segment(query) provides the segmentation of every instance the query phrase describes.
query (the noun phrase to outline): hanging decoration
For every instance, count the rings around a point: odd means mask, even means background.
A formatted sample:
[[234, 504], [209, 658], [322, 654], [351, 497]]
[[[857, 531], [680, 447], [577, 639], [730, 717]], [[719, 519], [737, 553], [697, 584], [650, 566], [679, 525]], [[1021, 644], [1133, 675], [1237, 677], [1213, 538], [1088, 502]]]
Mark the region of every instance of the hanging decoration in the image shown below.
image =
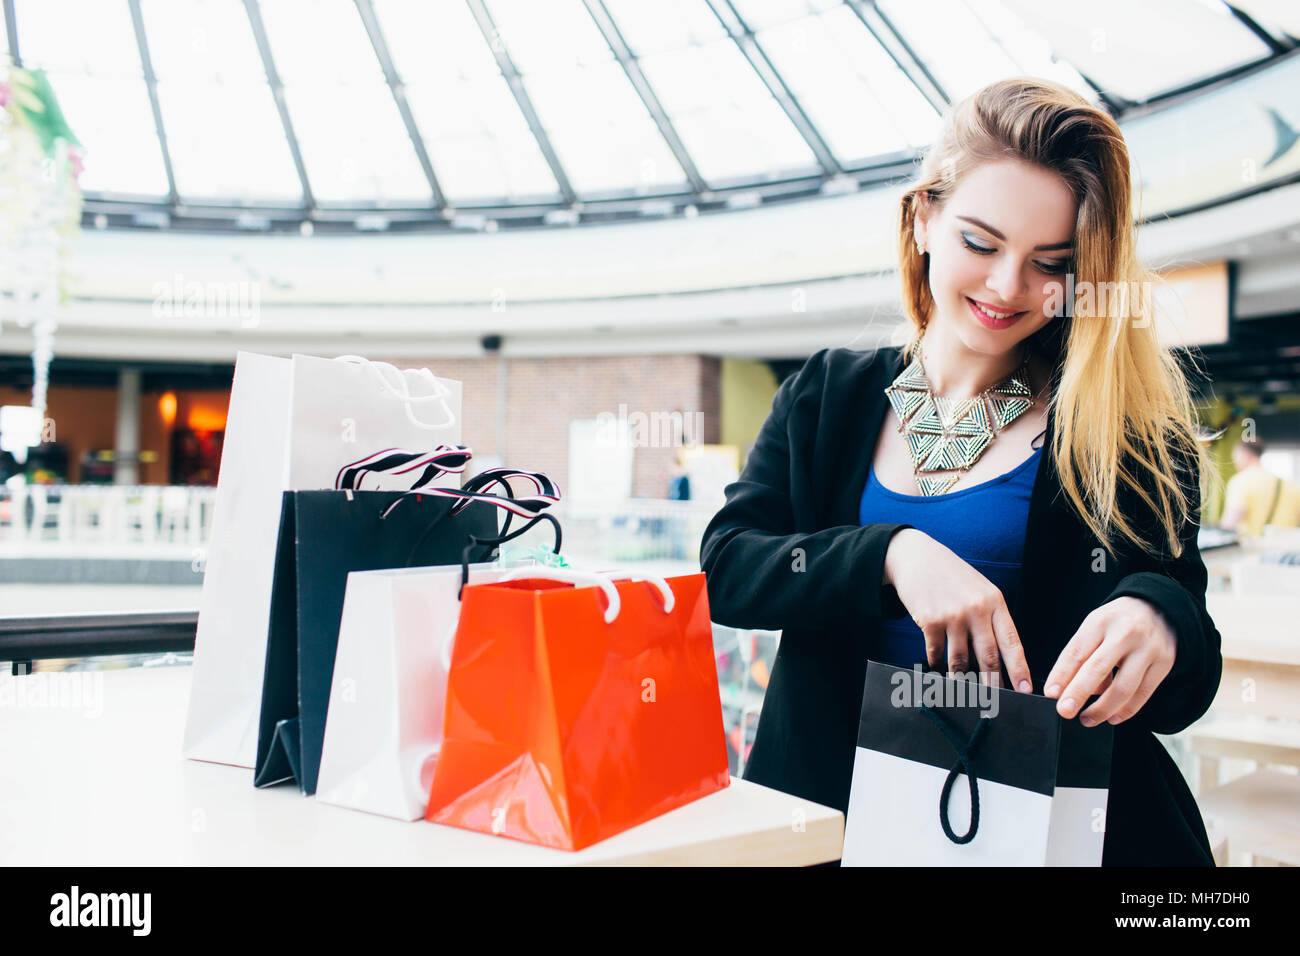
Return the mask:
[[[10, 323], [32, 330], [33, 386], [31, 404], [33, 421], [45, 421], [50, 364], [53, 354], [58, 308], [64, 299], [71, 240], [80, 232], [82, 196], [78, 181], [83, 165], [82, 147], [69, 128], [44, 71], [22, 69], [0, 59], [0, 335]], [[26, 458], [25, 449], [14, 452], [20, 461]], [[31, 444], [40, 442], [39, 433]]]

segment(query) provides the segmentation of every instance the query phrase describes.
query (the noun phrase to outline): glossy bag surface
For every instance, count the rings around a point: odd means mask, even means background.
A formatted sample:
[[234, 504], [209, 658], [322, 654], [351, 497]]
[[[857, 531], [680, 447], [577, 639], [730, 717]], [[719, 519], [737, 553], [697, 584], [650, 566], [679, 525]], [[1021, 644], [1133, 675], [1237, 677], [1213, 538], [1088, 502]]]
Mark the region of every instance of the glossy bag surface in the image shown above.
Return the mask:
[[673, 597], [669, 611], [658, 589], [646, 581], [617, 581], [617, 616], [607, 622], [608, 602], [601, 588], [535, 577], [465, 587], [448, 679], [443, 746], [435, 769], [426, 820], [571, 851], [585, 847], [729, 785], [729, 776], [704, 574], [698, 573], [666, 578]]

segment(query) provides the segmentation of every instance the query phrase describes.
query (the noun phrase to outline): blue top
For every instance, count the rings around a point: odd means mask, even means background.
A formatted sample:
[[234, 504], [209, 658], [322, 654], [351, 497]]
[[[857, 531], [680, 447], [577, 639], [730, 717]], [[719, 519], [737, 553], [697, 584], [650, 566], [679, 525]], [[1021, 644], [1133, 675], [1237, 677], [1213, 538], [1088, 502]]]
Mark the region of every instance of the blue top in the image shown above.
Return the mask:
[[[881, 486], [871, 467], [860, 501], [859, 521], [863, 525], [880, 522], [909, 524], [945, 545], [999, 588], [1010, 607], [1018, 588], [1030, 499], [1042, 451], [1040, 446], [1022, 463], [1007, 473], [976, 485], [937, 496], [904, 495]], [[926, 660], [923, 634], [909, 616], [885, 619], [879, 635], [869, 651], [872, 660], [908, 667]]]

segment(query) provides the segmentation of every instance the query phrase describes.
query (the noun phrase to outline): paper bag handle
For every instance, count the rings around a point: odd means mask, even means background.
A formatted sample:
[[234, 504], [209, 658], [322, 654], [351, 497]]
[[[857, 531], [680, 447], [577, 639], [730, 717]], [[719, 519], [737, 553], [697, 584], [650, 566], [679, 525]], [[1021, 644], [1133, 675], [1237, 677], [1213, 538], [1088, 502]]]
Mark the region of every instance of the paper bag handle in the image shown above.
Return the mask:
[[[505, 467], [493, 467], [471, 478], [461, 489], [436, 487], [413, 489], [402, 494], [381, 512], [381, 518], [386, 518], [409, 496], [429, 495], [457, 499], [456, 503], [428, 526], [413, 546], [406, 561], [408, 567], [419, 548], [432, 530], [446, 517], [457, 514], [472, 501], [483, 501], [505, 512], [506, 518], [499, 538], [482, 539], [471, 536], [471, 547], [478, 544], [497, 545], [512, 539], [533, 526], [543, 515], [543, 511], [560, 500], [560, 488], [544, 473], [523, 471]], [[510, 497], [485, 493], [481, 490], [500, 483], [509, 491], [509, 477], [524, 477], [533, 482], [538, 492], [529, 496]], [[532, 518], [523, 530], [508, 535], [512, 515]], [[555, 527], [556, 536], [555, 553], [560, 552], [561, 530], [554, 518], [547, 518]], [[470, 548], [466, 548], [463, 564], [468, 565]], [[468, 574], [466, 567], [462, 576], [462, 590]]]
[[604, 615], [605, 624], [610, 624], [616, 619], [620, 611], [621, 601], [619, 595], [610, 578], [600, 574], [569, 568], [557, 568], [540, 566], [531, 568], [526, 567], [513, 570], [498, 579], [497, 583], [524, 578], [537, 578], [564, 581], [577, 585], [599, 587], [606, 596], [607, 605]]
[[[429, 792], [423, 785], [423, 778], [424, 770], [427, 764], [438, 757], [441, 747], [441, 742], [429, 746], [417, 754], [410, 766], [410, 775], [406, 781], [413, 803], [427, 807]], [[421, 812], [421, 818], [425, 813]]]
[[421, 489], [440, 475], [463, 472], [472, 456], [472, 451], [468, 446], [443, 444], [428, 452], [413, 452], [395, 447], [380, 450], [343, 466], [336, 475], [335, 490], [359, 490], [366, 476], [372, 474], [403, 475], [423, 467], [418, 478], [410, 485], [408, 491]]
[[[457, 594], [458, 601], [462, 599], [464, 588], [468, 582], [470, 557], [474, 548], [481, 546], [495, 547], [508, 542], [524, 534], [539, 522], [545, 520], [553, 526], [555, 537], [553, 554], [559, 555], [562, 543], [562, 529], [555, 517], [548, 513], [542, 513], [533, 518], [523, 527], [511, 533], [492, 538], [481, 538], [469, 533], [469, 542], [462, 551], [461, 573], [461, 582]], [[495, 496], [484, 496], [490, 499]]]
[[628, 580], [649, 583], [659, 591], [664, 613], [671, 613], [675, 605], [675, 595], [671, 588], [663, 577], [635, 571], [616, 570], [605, 572], [598, 572], [609, 577], [613, 580]]
[[509, 580], [532, 577], [567, 581], [587, 586], [600, 586], [610, 603], [605, 613], [605, 623], [611, 623], [617, 617], [621, 602], [613, 582], [619, 580], [645, 581], [655, 587], [660, 592], [664, 613], [670, 613], [675, 605], [675, 597], [670, 587], [662, 577], [630, 571], [593, 572], [567, 568], [554, 568], [543, 566], [536, 568], [522, 568], [510, 572], [499, 580]]
[[[939, 806], [940, 823], [944, 833], [954, 844], [963, 845], [971, 842], [977, 833], [980, 815], [979, 797], [976, 773], [971, 765], [971, 753], [979, 742], [987, 726], [988, 718], [982, 715], [968, 740], [963, 741], [957, 730], [935, 710], [923, 704], [921, 710], [938, 728], [956, 752], [957, 760], [949, 771], [941, 791]], [[960, 836], [956, 835], [948, 819], [948, 801], [958, 773], [965, 773], [968, 779], [970, 798], [970, 821], [968, 831]]]
[[[411, 394], [409, 381], [403, 371], [388, 363], [375, 362], [358, 355], [337, 356], [334, 361], [364, 365], [374, 373], [385, 391], [402, 403], [408, 420], [417, 427], [428, 431], [451, 427], [456, 423], [456, 415], [446, 400], [450, 392], [427, 368], [408, 370], [432, 385], [433, 390], [429, 395], [417, 396]], [[446, 421], [432, 424], [417, 419], [412, 409], [412, 404], [439, 401], [446, 413]]]

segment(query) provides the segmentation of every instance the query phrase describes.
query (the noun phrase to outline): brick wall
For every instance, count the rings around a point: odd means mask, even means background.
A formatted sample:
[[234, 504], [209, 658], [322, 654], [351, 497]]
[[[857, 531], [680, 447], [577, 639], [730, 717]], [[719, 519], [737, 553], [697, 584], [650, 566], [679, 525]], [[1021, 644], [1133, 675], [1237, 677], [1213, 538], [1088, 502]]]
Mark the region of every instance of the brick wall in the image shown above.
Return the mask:
[[[506, 384], [505, 449], [498, 447], [498, 393], [500, 381], [500, 360], [496, 357], [393, 362], [400, 367], [430, 367], [437, 375], [463, 382], [463, 442], [475, 450], [476, 456], [501, 455], [507, 465], [547, 472], [565, 489], [568, 485], [568, 430], [571, 419], [593, 419], [605, 412], [618, 416], [620, 403], [627, 406], [627, 413], [682, 413], [685, 436], [706, 443], [717, 443], [720, 433], [720, 359], [697, 355], [659, 355], [564, 358], [506, 358]], [[633, 454], [633, 495], [665, 498], [677, 447], [635, 447]], [[694, 412], [703, 412], [703, 434], [697, 436]]]

